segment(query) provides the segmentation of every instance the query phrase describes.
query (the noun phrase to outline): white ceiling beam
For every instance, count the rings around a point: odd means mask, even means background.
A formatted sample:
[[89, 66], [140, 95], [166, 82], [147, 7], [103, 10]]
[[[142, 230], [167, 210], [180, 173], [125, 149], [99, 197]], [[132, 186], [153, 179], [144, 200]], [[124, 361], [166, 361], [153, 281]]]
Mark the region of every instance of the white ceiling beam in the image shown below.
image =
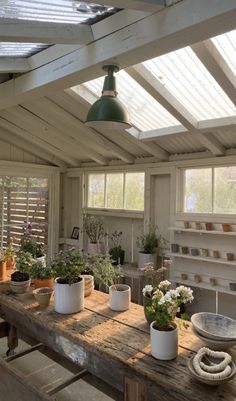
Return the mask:
[[206, 40], [206, 41], [192, 45], [192, 49], [207, 69], [231, 100], [235, 106], [236, 104], [236, 78], [233, 72], [228, 65], [214, 44], [211, 40]]
[[139, 135], [139, 139], [143, 142], [149, 142], [159, 138], [164, 137], [170, 135], [174, 135], [188, 132], [188, 130], [184, 127], [180, 125], [177, 126], [162, 128], [155, 129], [148, 131], [141, 132]]
[[236, 5], [235, 0], [208, 0], [206, 8], [206, 0], [185, 0], [130, 25], [117, 31], [51, 63], [18, 77], [14, 80], [0, 85], [0, 108], [5, 108], [23, 102], [27, 99], [43, 96], [51, 92], [70, 87], [101, 75], [101, 67], [106, 63], [116, 62], [125, 68], [143, 61], [208, 38], [235, 28], [236, 12]]
[[20, 137], [7, 130], [0, 128], [0, 139], [9, 144], [17, 147], [23, 151], [29, 153], [34, 156], [40, 158], [45, 161], [50, 163], [51, 165], [55, 165], [62, 168], [67, 168], [68, 164], [59, 159], [46, 150], [42, 149], [38, 146], [37, 147], [33, 144], [27, 140]]
[[75, 167], [78, 166], [78, 162], [76, 161], [71, 157], [67, 156], [64, 152], [59, 150], [55, 147], [49, 144], [33, 135], [31, 135], [28, 131], [24, 130], [12, 123], [0, 117], [0, 126], [5, 129], [12, 133], [13, 133], [22, 140], [26, 140], [27, 142], [31, 143], [33, 147], [37, 150], [39, 149], [39, 151], [45, 152], [46, 156], [48, 152], [54, 159], [55, 157], [55, 165], [57, 162], [59, 166], [60, 162], [64, 163], [63, 164], [62, 167], [64, 164]]
[[26, 72], [30, 70], [30, 67], [27, 58], [22, 58], [4, 57], [0, 57], [0, 73], [22, 73]]
[[174, 97], [165, 86], [153, 76], [151, 72], [150, 72], [144, 65], [140, 64], [125, 70], [133, 78], [157, 101], [171, 114], [186, 128], [189, 130], [193, 129], [197, 127], [197, 120], [191, 114], [178, 100], [175, 96]]
[[69, 132], [72, 137], [83, 145], [90, 146], [99, 153], [105, 150], [127, 163], [133, 163], [135, 159], [131, 154], [116, 144], [112, 142], [98, 132], [84, 125], [84, 123], [62, 108], [60, 107], [51, 100], [46, 98], [42, 98], [33, 104], [25, 104], [25, 107], [33, 112], [36, 112], [42, 118], [55, 127], [55, 128], [63, 130], [65, 132]]
[[226, 150], [220, 141], [211, 133], [207, 133], [201, 134], [203, 133], [198, 133], [197, 135], [197, 139], [199, 139], [202, 144], [216, 156], [221, 156], [225, 155], [225, 152]]
[[80, 24], [57, 23], [40, 21], [32, 21], [20, 19], [9, 19], [2, 17], [0, 20], [0, 42], [9, 42], [32, 43], [62, 44], [86, 44], [93, 41], [93, 35], [90, 25]]
[[212, 119], [201, 121], [198, 124], [198, 130], [200, 130], [202, 132], [207, 132], [217, 130], [217, 129], [230, 128], [236, 127], [236, 116], [229, 116], [231, 117], [227, 117]]
[[[106, 5], [123, 9], [128, 9], [144, 11], [151, 12], [155, 12], [160, 10], [161, 9], [165, 6], [165, 0], [106, 0]], [[94, 0], [86, 0], [87, 3], [94, 3]]]
[[19, 106], [16, 106], [9, 111], [2, 111], [0, 115], [9, 120], [9, 121], [13, 121], [22, 128], [28, 130], [42, 139], [66, 152], [67, 154], [72, 156], [76, 161], [77, 159], [77, 164], [80, 164], [79, 154], [87, 157], [90, 158], [99, 164], [104, 165], [108, 163], [108, 160], [103, 156], [95, 151], [91, 149], [87, 146], [82, 145], [74, 140], [68, 135], [67, 135], [60, 130], [55, 128], [46, 122], [36, 115], [25, 109]]

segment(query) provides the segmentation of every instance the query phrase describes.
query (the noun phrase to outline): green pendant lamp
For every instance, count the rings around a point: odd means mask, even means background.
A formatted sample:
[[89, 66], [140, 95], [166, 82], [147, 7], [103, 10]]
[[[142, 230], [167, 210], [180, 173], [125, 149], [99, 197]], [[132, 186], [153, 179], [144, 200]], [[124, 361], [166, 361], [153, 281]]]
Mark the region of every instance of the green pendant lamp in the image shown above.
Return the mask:
[[87, 119], [85, 124], [96, 129], [110, 129], [114, 130], [125, 129], [131, 128], [131, 124], [129, 120], [129, 116], [125, 108], [121, 102], [117, 98], [116, 83], [114, 73], [115, 72], [119, 71], [119, 67], [116, 65], [107, 65], [102, 68], [107, 72], [107, 76], [105, 78], [101, 98], [96, 101], [91, 107], [87, 115]]

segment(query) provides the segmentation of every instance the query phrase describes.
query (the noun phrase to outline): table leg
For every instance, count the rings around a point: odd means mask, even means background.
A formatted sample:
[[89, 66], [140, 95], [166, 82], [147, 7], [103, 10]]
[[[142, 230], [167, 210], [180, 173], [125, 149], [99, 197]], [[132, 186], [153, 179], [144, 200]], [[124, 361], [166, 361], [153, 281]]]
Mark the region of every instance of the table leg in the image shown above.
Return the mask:
[[14, 326], [10, 325], [9, 324], [8, 337], [8, 349], [6, 353], [7, 356], [14, 355], [14, 351], [18, 346], [18, 339], [17, 330]]

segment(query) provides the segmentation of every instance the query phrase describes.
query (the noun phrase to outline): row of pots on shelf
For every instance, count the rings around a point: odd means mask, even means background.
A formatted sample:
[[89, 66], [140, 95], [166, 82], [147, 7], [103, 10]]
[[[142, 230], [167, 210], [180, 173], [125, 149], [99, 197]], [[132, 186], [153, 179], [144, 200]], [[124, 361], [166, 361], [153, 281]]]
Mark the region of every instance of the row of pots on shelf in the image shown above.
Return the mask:
[[[209, 282], [212, 286], [216, 286], [218, 285], [218, 281], [217, 278], [213, 277], [209, 277]], [[204, 280], [202, 280], [202, 276], [198, 274], [195, 274], [194, 277], [194, 282], [196, 283], [200, 283]], [[236, 291], [236, 282], [230, 282], [229, 285], [229, 289], [232, 291]], [[189, 280], [189, 275], [186, 273], [181, 273], [181, 280], [185, 281]]]
[[[181, 248], [182, 255], [183, 254], [187, 254], [191, 253], [192, 256], [199, 256], [201, 250], [201, 256], [205, 257], [209, 257], [210, 255], [210, 250], [208, 249], [202, 248], [200, 249], [196, 248], [192, 248], [190, 249], [189, 247], [185, 246], [180, 247], [178, 244], [171, 244], [171, 251], [174, 253], [179, 253]], [[220, 258], [220, 252], [217, 250], [212, 250], [212, 255], [214, 259]], [[227, 252], [226, 255], [227, 261], [233, 261], [234, 259], [234, 255], [235, 254]]]
[[[204, 230], [210, 231], [214, 230], [214, 226], [213, 223], [209, 222], [205, 223], [198, 222], [194, 222], [195, 228], [197, 230], [206, 229]], [[222, 226], [223, 233], [224, 232], [231, 232], [231, 225], [227, 223], [223, 223]], [[192, 228], [191, 223], [188, 221], [184, 221], [184, 228], [188, 229]]]

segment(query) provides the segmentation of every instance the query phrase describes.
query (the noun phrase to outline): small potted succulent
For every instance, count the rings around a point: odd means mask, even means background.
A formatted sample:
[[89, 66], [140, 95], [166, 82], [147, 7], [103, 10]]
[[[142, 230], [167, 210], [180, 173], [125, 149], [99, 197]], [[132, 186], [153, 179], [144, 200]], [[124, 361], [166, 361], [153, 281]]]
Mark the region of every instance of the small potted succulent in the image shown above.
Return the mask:
[[158, 235], [158, 227], [154, 225], [150, 225], [147, 233], [143, 234], [138, 237], [136, 242], [137, 246], [140, 250], [138, 254], [138, 267], [141, 268], [147, 263], [153, 263], [154, 267], [157, 267], [157, 253], [158, 255], [161, 263], [162, 261], [162, 256], [160, 256], [160, 254], [165, 246], [166, 246], [167, 242], [161, 235]]
[[97, 254], [104, 253], [104, 242], [102, 242], [102, 238], [103, 239], [105, 234], [104, 227], [104, 219], [100, 217], [96, 216], [92, 216], [84, 215], [83, 218], [83, 229], [84, 231], [87, 235], [89, 239], [89, 242], [87, 246], [87, 253], [93, 255], [93, 254]]
[[25, 252], [19, 251], [16, 258], [16, 268], [17, 270], [13, 273], [11, 274], [10, 287], [13, 293], [25, 293], [28, 289], [30, 286], [30, 272], [32, 267], [35, 262], [35, 260], [29, 252]]
[[125, 251], [122, 249], [121, 242], [122, 238], [122, 234], [121, 230], [119, 233], [116, 229], [114, 232], [113, 231], [109, 237], [113, 245], [112, 248], [110, 248], [109, 252], [111, 256], [112, 262], [112, 264], [117, 265], [119, 264], [122, 265], [124, 264]]
[[37, 260], [33, 265], [31, 268], [30, 272], [30, 276], [33, 281], [34, 279], [34, 285], [35, 289], [45, 287], [53, 288], [53, 278], [52, 280], [53, 274], [52, 269], [49, 267], [44, 267], [43, 263], [39, 260]]
[[4, 254], [5, 252], [6, 266], [7, 270], [13, 270], [15, 267], [15, 250], [12, 243], [8, 243], [10, 244], [6, 247]]
[[54, 294], [54, 308], [56, 312], [63, 314], [75, 313], [83, 310], [84, 306], [84, 279], [80, 276], [84, 269], [84, 261], [80, 251], [73, 248], [65, 251], [60, 251], [52, 262], [51, 265], [52, 272], [55, 279]]
[[6, 278], [6, 257], [4, 252], [1, 252], [0, 255], [0, 280], [5, 280]]
[[106, 255], [99, 256], [99, 255], [91, 257], [88, 263], [92, 266], [95, 281], [99, 283], [100, 289], [102, 285], [109, 289], [109, 304], [111, 309], [115, 311], [124, 311], [129, 309], [130, 305], [131, 295], [131, 291], [130, 286], [123, 284], [118, 283], [119, 279], [122, 275], [119, 269], [115, 268], [112, 264], [111, 260], [110, 255], [106, 254]]

